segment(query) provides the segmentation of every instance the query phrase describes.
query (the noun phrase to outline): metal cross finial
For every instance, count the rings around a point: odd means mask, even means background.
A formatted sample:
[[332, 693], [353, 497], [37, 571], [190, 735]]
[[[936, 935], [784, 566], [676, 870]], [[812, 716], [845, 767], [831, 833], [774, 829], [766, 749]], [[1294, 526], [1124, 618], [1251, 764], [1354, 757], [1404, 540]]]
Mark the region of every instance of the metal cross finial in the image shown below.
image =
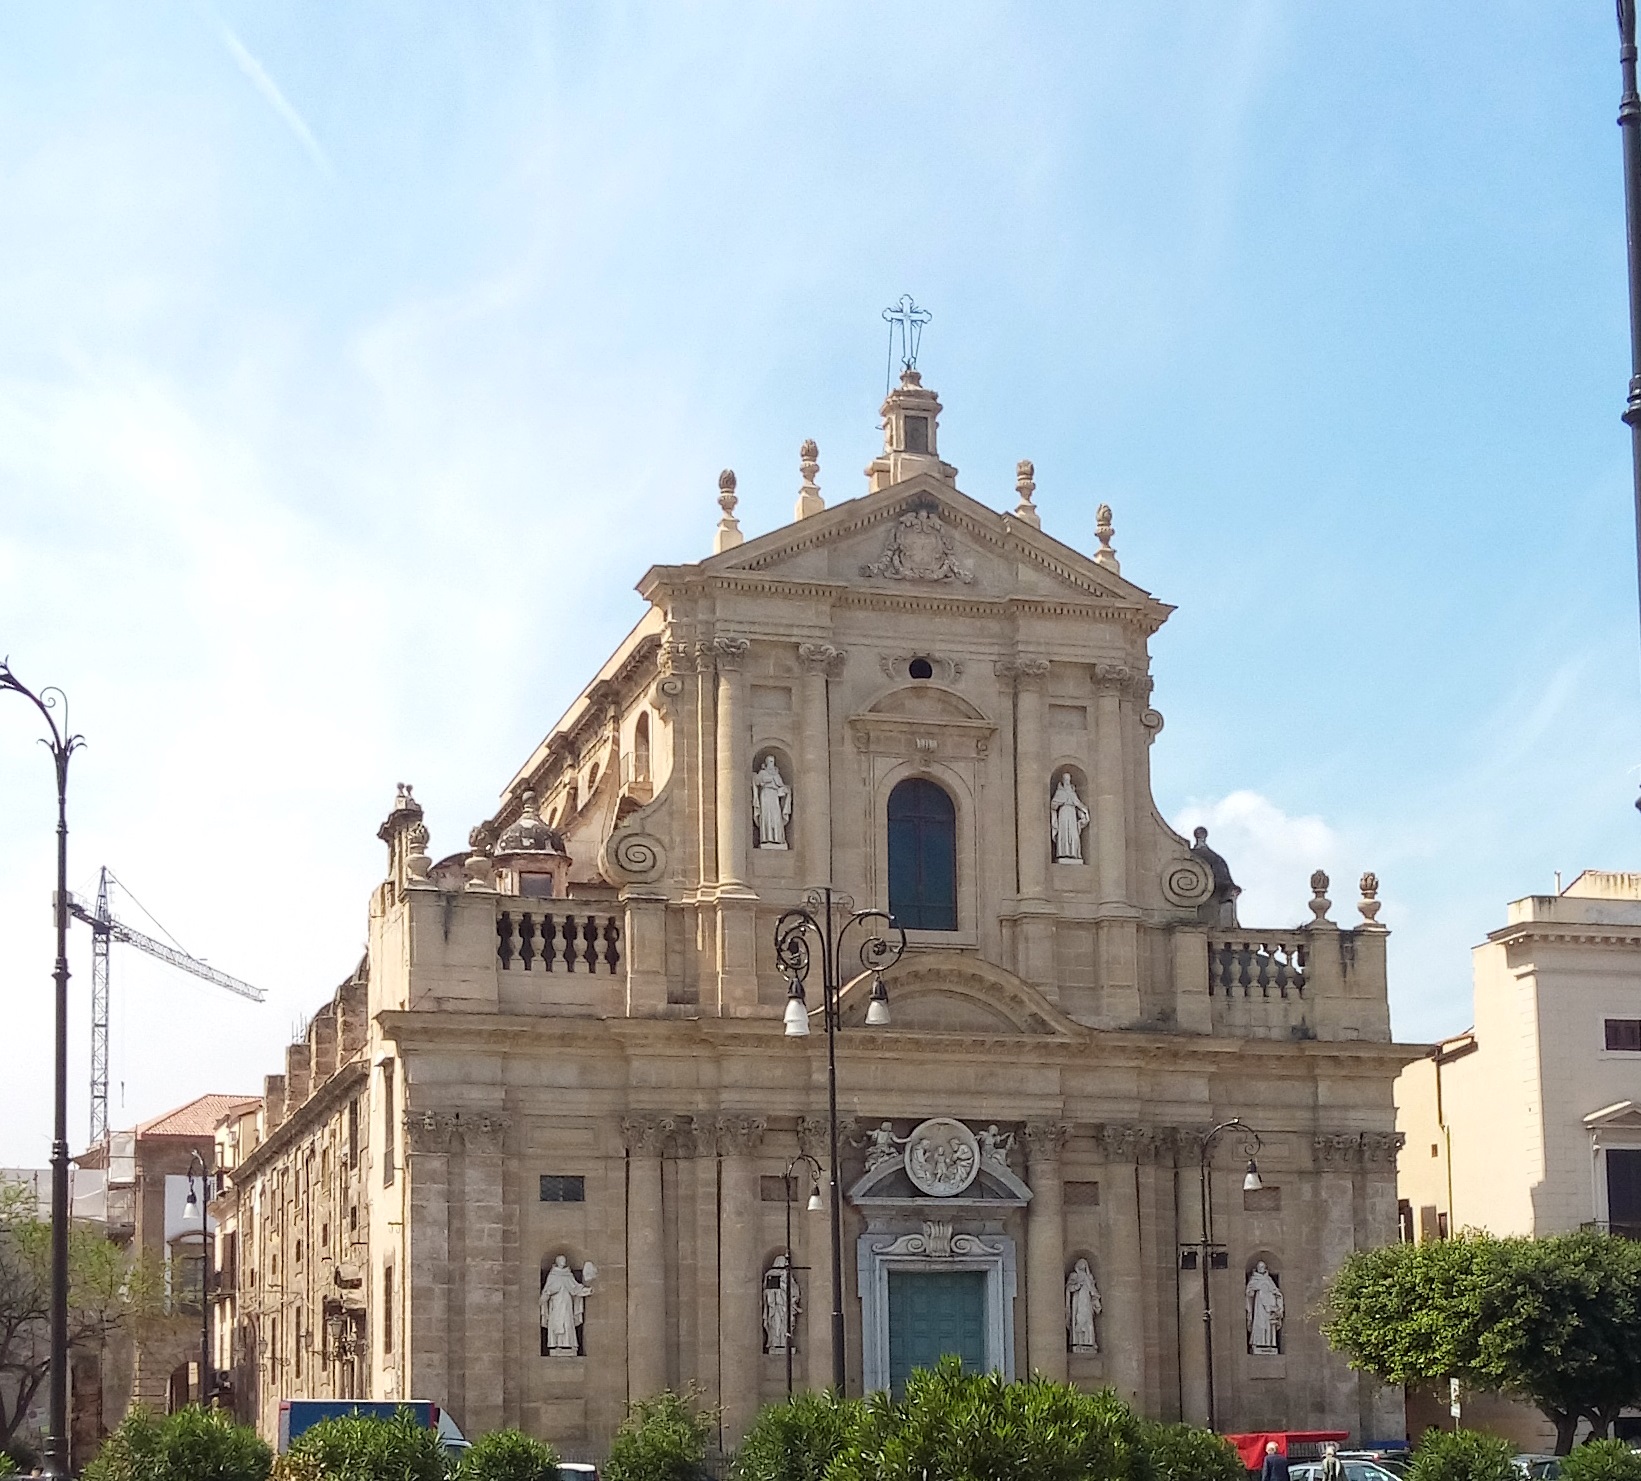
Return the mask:
[[895, 329], [899, 327], [901, 343], [901, 359], [903, 370], [915, 370], [922, 327], [931, 321], [932, 315], [926, 310], [918, 307], [911, 295], [902, 295], [896, 304], [883, 310], [883, 318], [889, 322], [892, 354]]

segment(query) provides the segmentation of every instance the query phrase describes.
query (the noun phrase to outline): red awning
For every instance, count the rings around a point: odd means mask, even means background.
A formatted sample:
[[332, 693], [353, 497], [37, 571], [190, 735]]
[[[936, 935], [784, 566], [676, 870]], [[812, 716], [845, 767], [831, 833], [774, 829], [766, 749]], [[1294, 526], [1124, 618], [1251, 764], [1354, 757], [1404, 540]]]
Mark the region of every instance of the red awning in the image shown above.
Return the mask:
[[1262, 1467], [1267, 1443], [1275, 1442], [1278, 1453], [1287, 1456], [1290, 1444], [1319, 1444], [1327, 1442], [1343, 1442], [1349, 1438], [1349, 1431], [1304, 1431], [1300, 1432], [1267, 1432], [1226, 1435], [1223, 1437], [1235, 1446], [1246, 1469], [1258, 1471]]

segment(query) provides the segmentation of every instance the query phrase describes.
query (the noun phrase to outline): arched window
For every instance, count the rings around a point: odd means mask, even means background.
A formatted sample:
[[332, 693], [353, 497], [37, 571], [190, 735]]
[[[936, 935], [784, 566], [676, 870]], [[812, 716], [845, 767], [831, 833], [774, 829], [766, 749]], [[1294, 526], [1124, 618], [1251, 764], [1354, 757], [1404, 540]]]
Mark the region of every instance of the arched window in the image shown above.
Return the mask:
[[638, 783], [648, 782], [650, 778], [650, 733], [648, 712], [639, 715], [634, 729], [631, 780]]
[[957, 930], [955, 807], [950, 797], [939, 785], [920, 777], [901, 781], [891, 792], [888, 803], [888, 850], [889, 910], [899, 925], [908, 929], [951, 931]]

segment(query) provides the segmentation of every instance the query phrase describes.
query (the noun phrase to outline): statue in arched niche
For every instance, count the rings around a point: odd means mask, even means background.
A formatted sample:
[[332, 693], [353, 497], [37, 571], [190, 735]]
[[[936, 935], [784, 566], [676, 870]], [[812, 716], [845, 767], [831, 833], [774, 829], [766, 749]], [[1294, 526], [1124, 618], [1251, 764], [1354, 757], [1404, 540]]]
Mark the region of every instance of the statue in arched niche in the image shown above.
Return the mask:
[[1070, 772], [1064, 772], [1051, 799], [1052, 858], [1057, 862], [1083, 863], [1082, 833], [1090, 821], [1090, 812], [1078, 794]]
[[1066, 1280], [1065, 1307], [1070, 1350], [1074, 1353], [1095, 1354], [1099, 1352], [1095, 1319], [1102, 1309], [1101, 1297], [1087, 1258], [1079, 1257]]
[[756, 833], [756, 843], [759, 848], [783, 850], [788, 849], [787, 828], [792, 816], [792, 791], [785, 780], [773, 755], [766, 755], [760, 767], [754, 774], [752, 786], [752, 802]]

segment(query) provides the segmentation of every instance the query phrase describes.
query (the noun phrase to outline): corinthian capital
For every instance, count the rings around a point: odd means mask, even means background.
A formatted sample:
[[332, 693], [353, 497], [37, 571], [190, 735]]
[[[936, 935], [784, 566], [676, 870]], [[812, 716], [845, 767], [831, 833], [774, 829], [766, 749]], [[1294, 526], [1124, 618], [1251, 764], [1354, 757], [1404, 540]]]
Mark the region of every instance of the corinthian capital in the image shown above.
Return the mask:
[[719, 672], [735, 672], [741, 669], [750, 646], [749, 640], [741, 638], [727, 637], [716, 637], [712, 644], [713, 659]]
[[847, 656], [846, 651], [827, 643], [805, 642], [798, 646], [798, 657], [806, 672], [836, 678], [841, 672]]
[[626, 1147], [634, 1155], [656, 1157], [663, 1155], [668, 1140], [676, 1128], [677, 1122], [673, 1117], [650, 1114], [623, 1116], [621, 1128]]
[[1025, 1124], [1023, 1131], [1030, 1162], [1033, 1167], [1056, 1161], [1060, 1158], [1070, 1134], [1070, 1127], [1067, 1123], [1055, 1121], [1032, 1121]]
[[767, 1119], [761, 1116], [737, 1115], [720, 1115], [717, 1121], [718, 1138], [720, 1149], [727, 1154], [746, 1155], [757, 1150], [761, 1143], [767, 1127]]
[[1017, 656], [998, 660], [994, 663], [994, 672], [1001, 678], [1012, 681], [1021, 686], [1039, 683], [1047, 676], [1050, 665], [1047, 659]]

